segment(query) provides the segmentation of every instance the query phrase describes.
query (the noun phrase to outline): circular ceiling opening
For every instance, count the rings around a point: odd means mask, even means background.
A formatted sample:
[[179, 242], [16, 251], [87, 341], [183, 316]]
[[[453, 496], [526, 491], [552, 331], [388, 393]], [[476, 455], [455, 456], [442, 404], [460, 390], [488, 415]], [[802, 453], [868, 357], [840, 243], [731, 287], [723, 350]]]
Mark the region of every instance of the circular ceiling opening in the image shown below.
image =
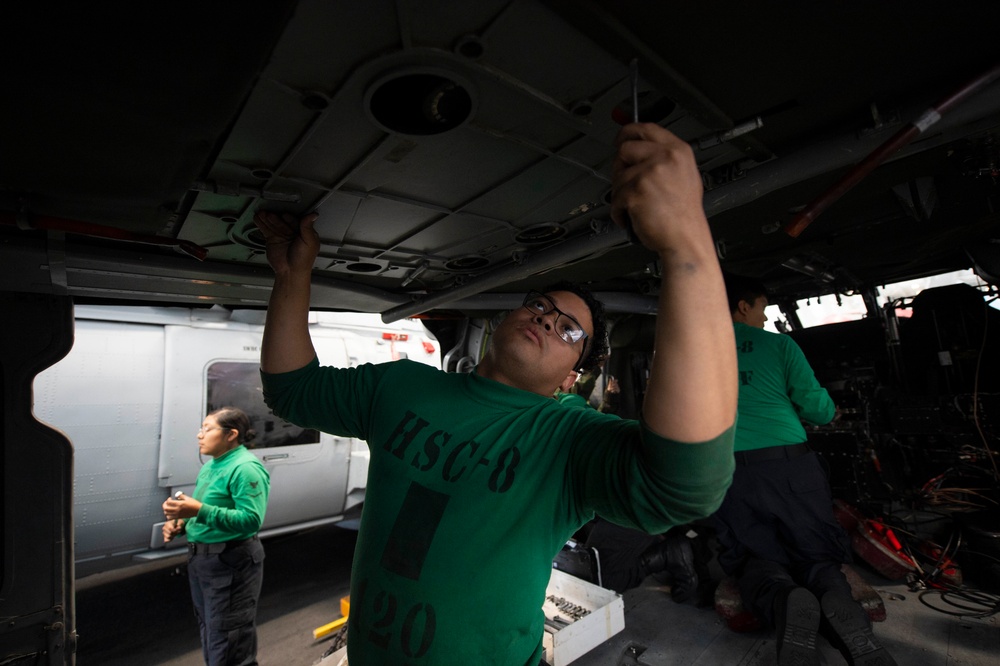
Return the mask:
[[485, 48], [483, 43], [479, 37], [475, 35], [465, 35], [457, 41], [454, 49], [456, 53], [464, 57], [474, 60], [481, 58], [485, 52]]
[[368, 108], [376, 122], [391, 132], [407, 135], [426, 136], [444, 133], [463, 125], [473, 113], [473, 100], [466, 86], [450, 76], [424, 71], [394, 74], [375, 83], [368, 93]]
[[300, 99], [303, 106], [308, 109], [314, 111], [324, 111], [329, 105], [329, 99], [324, 94], [317, 92], [310, 92], [303, 95]]
[[588, 100], [581, 100], [570, 106], [570, 111], [574, 116], [581, 117], [589, 116], [593, 110], [593, 104]]
[[565, 228], [555, 223], [547, 223], [532, 226], [517, 233], [515, 240], [521, 243], [530, 244], [534, 244], [545, 243], [562, 237], [566, 232]]
[[456, 271], [471, 271], [479, 269], [489, 265], [489, 259], [475, 255], [461, 257], [448, 261], [445, 265], [445, 269]]
[[351, 272], [362, 273], [372, 273], [382, 270], [383, 266], [377, 263], [365, 262], [353, 262], [345, 265], [344, 269]]

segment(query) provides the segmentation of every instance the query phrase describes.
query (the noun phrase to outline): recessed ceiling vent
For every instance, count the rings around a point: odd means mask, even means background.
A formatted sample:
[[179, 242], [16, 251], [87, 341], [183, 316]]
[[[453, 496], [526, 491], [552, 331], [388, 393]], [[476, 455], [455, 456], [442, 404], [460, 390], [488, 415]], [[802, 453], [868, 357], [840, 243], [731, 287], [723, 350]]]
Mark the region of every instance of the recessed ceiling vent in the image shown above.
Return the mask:
[[562, 237], [566, 232], [565, 228], [557, 224], [550, 223], [548, 224], [540, 224], [529, 227], [517, 233], [514, 239], [518, 242], [526, 244], [539, 244], [549, 242]]
[[457, 258], [449, 261], [444, 265], [447, 270], [459, 272], [468, 272], [477, 270], [485, 267], [489, 265], [489, 261], [487, 258], [475, 255], [469, 255]]
[[388, 261], [383, 259], [375, 259], [359, 257], [351, 257], [347, 258], [334, 258], [326, 267], [327, 271], [347, 273], [354, 275], [381, 275], [389, 271], [396, 270], [396, 267], [390, 265]]
[[374, 262], [359, 261], [345, 264], [344, 269], [349, 272], [360, 273], [372, 273], [384, 270], [384, 266], [378, 263]]
[[378, 125], [391, 132], [410, 136], [426, 136], [444, 133], [461, 126], [471, 117], [474, 107], [474, 101], [468, 85], [452, 74], [440, 71], [422, 70], [411, 70], [392, 74], [376, 81], [366, 94], [367, 107], [372, 117]]

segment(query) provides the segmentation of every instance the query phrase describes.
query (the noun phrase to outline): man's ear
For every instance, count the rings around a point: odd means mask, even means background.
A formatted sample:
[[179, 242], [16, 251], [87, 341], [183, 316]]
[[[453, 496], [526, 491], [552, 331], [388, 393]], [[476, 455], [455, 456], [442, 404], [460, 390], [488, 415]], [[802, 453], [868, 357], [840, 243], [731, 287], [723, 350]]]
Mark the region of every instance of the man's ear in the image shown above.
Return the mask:
[[575, 370], [570, 372], [560, 385], [560, 390], [565, 393], [568, 393], [577, 380], [579, 375]]
[[737, 306], [735, 310], [731, 312], [731, 316], [734, 322], [745, 322], [745, 312], [746, 300], [738, 300]]

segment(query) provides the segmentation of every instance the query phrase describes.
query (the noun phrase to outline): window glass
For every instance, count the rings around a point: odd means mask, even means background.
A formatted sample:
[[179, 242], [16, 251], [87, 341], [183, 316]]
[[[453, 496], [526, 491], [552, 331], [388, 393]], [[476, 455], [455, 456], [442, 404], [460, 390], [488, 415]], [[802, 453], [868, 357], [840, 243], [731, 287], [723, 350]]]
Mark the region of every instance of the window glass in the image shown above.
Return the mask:
[[[917, 295], [925, 289], [962, 283], [977, 287], [983, 290], [985, 283], [970, 269], [968, 270], [948, 273], [890, 284], [879, 289], [878, 302], [881, 305], [900, 299], [909, 299]], [[907, 302], [903, 307], [897, 307], [897, 317], [909, 317], [910, 309]], [[1000, 309], [1000, 303], [995, 298], [988, 304], [993, 308]]]
[[[867, 314], [863, 298], [859, 295], [841, 295], [839, 304], [836, 294], [829, 293], [821, 296], [798, 301], [798, 316], [804, 328], [840, 322], [863, 319]], [[880, 306], [902, 299], [908, 299], [895, 310], [898, 317], [908, 317], [910, 313], [907, 301], [927, 288], [963, 283], [982, 288], [985, 283], [970, 269], [889, 284], [878, 288], [877, 301]], [[765, 329], [777, 332], [782, 328], [779, 322], [786, 323], [785, 318], [777, 305], [770, 305], [765, 310], [768, 320], [765, 325]], [[993, 299], [990, 305], [995, 308], [1000, 308], [1000, 301]]]
[[[764, 329], [772, 332], [785, 332], [787, 329], [787, 322], [778, 305], [768, 305], [765, 309], [766, 319]], [[779, 323], [786, 328], [783, 330], [778, 327]]]
[[206, 414], [226, 406], [238, 407], [246, 412], [251, 421], [251, 428], [257, 432], [255, 438], [246, 444], [247, 448], [266, 448], [319, 442], [319, 432], [294, 425], [274, 415], [264, 402], [259, 372], [259, 364], [251, 362], [214, 362], [207, 369], [207, 395]]

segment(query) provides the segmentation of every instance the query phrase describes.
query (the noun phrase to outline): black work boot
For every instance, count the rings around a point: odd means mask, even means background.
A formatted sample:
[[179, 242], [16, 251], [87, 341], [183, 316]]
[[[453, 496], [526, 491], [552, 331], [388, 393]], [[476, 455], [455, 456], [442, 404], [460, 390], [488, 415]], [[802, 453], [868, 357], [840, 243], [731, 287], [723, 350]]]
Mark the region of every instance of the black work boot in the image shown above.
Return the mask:
[[870, 620], [862, 607], [844, 592], [828, 591], [823, 596], [821, 602], [822, 611], [834, 636], [830, 636], [832, 644], [839, 649], [849, 663], [855, 666], [896, 666], [896, 662], [872, 632]]
[[777, 649], [777, 663], [781, 666], [818, 666], [820, 662], [817, 650], [817, 633], [820, 622], [820, 604], [812, 593], [807, 588], [795, 587], [779, 594], [774, 601]]
[[689, 539], [683, 536], [669, 537], [665, 543], [666, 569], [671, 578], [671, 599], [678, 603], [684, 603], [696, 600], [699, 582], [699, 577], [696, 570], [693, 550]]
[[640, 565], [647, 574], [666, 573], [670, 580], [670, 592], [672, 600], [678, 603], [685, 603], [696, 599], [699, 585], [699, 579], [695, 563], [693, 550], [689, 539], [681, 535], [670, 535], [665, 540], [655, 544], [642, 553], [640, 557]]

